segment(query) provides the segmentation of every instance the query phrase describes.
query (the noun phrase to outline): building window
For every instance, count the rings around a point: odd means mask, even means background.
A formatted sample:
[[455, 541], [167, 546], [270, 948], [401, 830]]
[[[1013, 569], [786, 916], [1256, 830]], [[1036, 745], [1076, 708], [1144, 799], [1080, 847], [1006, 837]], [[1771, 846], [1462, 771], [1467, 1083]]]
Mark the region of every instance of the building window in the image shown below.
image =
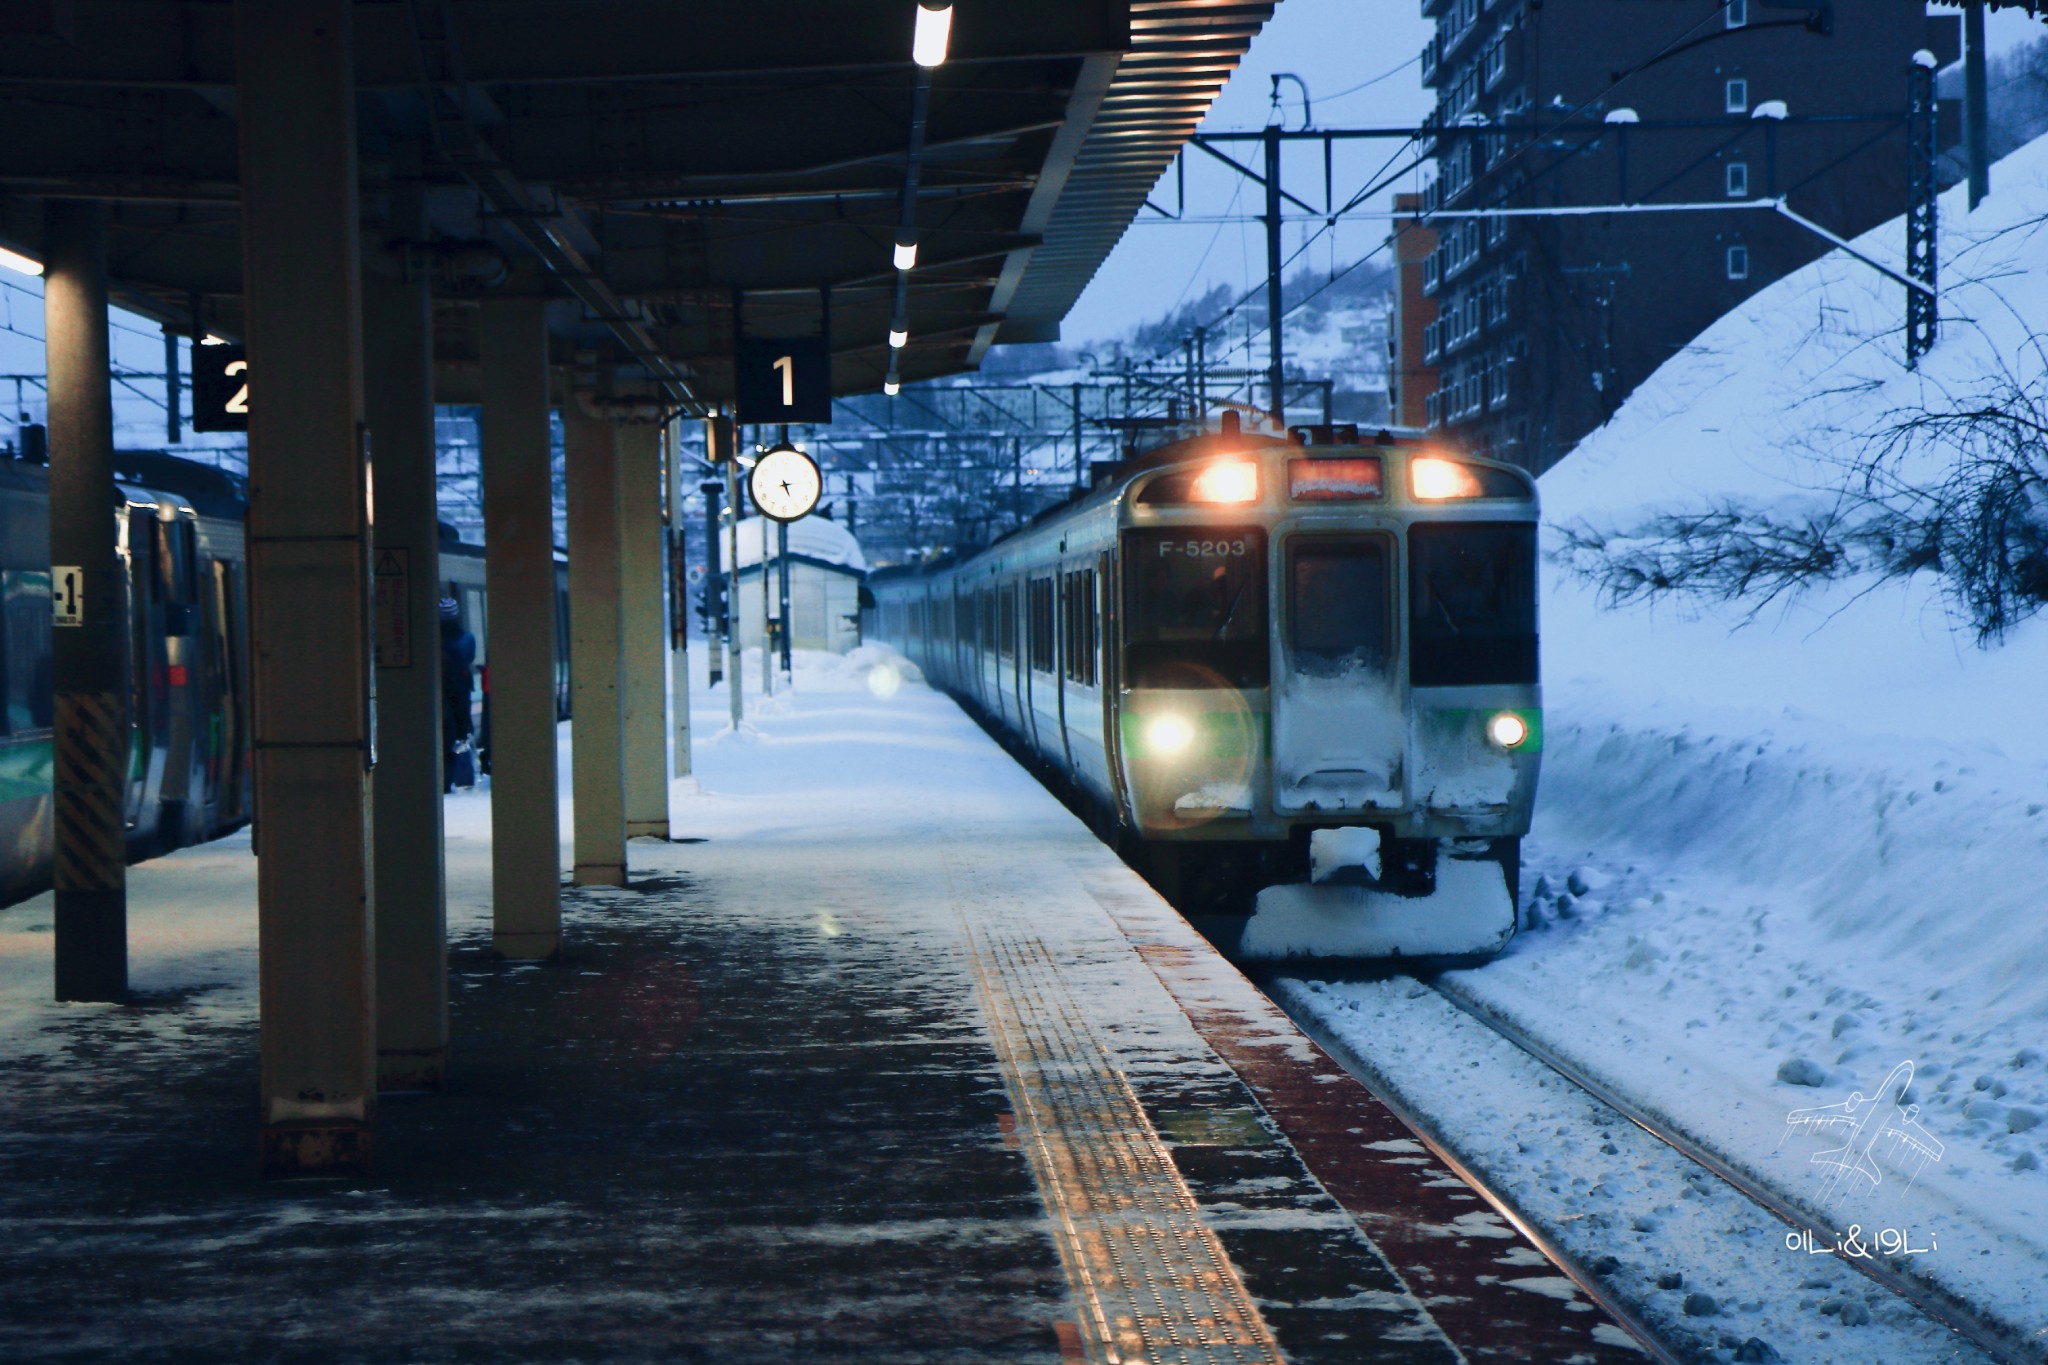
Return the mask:
[[1726, 257], [1726, 277], [1731, 280], [1746, 280], [1749, 274], [1749, 253], [1746, 245], [1732, 245], [1727, 248]]
[[1749, 176], [1746, 162], [1728, 162], [1725, 168], [1725, 190], [1729, 197], [1746, 197], [1749, 193]]
[[1724, 26], [1731, 29], [1745, 26], [1747, 21], [1747, 0], [1724, 0]]
[[1749, 107], [1749, 98], [1746, 78], [1729, 78], [1725, 83], [1724, 96], [1724, 111], [1730, 113], [1745, 113]]

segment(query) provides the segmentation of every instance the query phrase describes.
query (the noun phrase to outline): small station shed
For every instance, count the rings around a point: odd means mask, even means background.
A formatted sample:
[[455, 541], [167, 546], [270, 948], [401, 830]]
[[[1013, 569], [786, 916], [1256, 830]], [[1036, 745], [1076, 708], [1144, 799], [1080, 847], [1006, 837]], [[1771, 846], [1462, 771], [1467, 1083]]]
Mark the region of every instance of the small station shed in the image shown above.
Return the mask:
[[[792, 647], [845, 654], [860, 645], [861, 590], [868, 570], [858, 541], [842, 524], [815, 514], [788, 525]], [[761, 647], [764, 637], [764, 566], [767, 591], [766, 610], [771, 614], [778, 610], [778, 526], [767, 518], [751, 517], [739, 523], [735, 606], [741, 648]]]

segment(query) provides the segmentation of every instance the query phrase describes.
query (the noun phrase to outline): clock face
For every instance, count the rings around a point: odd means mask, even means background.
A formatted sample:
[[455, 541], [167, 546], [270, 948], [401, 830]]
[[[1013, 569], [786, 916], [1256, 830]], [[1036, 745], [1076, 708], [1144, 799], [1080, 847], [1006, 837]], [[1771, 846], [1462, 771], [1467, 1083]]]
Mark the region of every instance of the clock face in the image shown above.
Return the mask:
[[790, 447], [780, 446], [761, 454], [749, 476], [749, 490], [756, 507], [768, 518], [782, 522], [795, 521], [810, 513], [818, 502], [822, 482], [818, 467], [807, 455]]

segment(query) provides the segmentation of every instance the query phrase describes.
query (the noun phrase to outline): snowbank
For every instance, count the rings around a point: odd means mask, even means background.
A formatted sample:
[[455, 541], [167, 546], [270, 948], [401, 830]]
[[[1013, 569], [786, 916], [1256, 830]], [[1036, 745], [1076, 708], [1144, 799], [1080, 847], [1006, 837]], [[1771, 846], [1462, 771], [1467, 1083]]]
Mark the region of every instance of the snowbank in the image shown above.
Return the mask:
[[[1946, 609], [1937, 583], [1848, 581], [1758, 613], [1666, 603], [1614, 609], [1553, 565], [1545, 585], [1546, 758], [1526, 873], [1525, 932], [1500, 961], [1455, 979], [1475, 997], [1548, 1039], [1571, 1060], [1797, 1197], [1821, 1203], [1825, 1170], [1786, 1126], [1789, 1111], [1872, 1095], [1901, 1061], [1917, 1067], [1906, 1102], [1942, 1153], [1916, 1173], [1894, 1160], [1879, 1185], [1851, 1183], [1828, 1207], [1832, 1217], [1938, 1237], [1939, 1250], [1915, 1261], [1924, 1274], [2015, 1323], [2048, 1326], [2037, 1291], [2048, 1275], [2048, 833], [2048, 619], [2032, 618], [1988, 650]], [[1960, 400], [2005, 373], [2033, 382], [2048, 358], [2030, 338], [2048, 328], [2048, 142], [2037, 141], [1994, 169], [1995, 193], [1967, 217], [1959, 192], [1943, 199], [1943, 338], [1916, 373], [1902, 366], [1902, 287], [1839, 252], [1763, 291], [1644, 383], [1610, 423], [1541, 480], [1552, 549], [1562, 523], [1627, 528], [1654, 511], [1700, 509], [1717, 500], [1783, 508], [1819, 499], [1857, 438], [1895, 408]], [[1895, 220], [1857, 243], [1878, 260], [1899, 260], [1905, 228]]]

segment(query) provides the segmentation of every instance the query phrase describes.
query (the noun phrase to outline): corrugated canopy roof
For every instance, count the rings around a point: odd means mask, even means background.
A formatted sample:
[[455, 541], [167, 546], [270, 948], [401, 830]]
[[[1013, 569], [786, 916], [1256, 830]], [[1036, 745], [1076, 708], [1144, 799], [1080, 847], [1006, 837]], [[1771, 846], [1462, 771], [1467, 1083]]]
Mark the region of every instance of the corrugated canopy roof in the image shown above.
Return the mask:
[[[399, 201], [419, 194], [429, 228], [414, 265], [437, 272], [443, 397], [460, 400], [473, 351], [469, 301], [511, 266], [514, 281], [547, 266], [551, 324], [564, 347], [638, 357], [712, 403], [729, 397], [737, 297], [750, 335], [817, 335], [829, 310], [835, 391], [872, 390], [884, 376], [895, 283], [889, 255], [901, 211], [916, 70], [908, 57], [915, 0], [367, 0], [354, 6], [365, 217], [389, 219]], [[911, 277], [905, 380], [971, 368], [996, 341], [1049, 340], [1273, 10], [1274, 0], [958, 0], [950, 59], [933, 73], [917, 204], [920, 264]], [[241, 290], [232, 5], [221, 0], [74, 0], [1, 14], [0, 239], [35, 254], [44, 196], [96, 197], [113, 203], [112, 265], [120, 301], [175, 325], [238, 333]]]

